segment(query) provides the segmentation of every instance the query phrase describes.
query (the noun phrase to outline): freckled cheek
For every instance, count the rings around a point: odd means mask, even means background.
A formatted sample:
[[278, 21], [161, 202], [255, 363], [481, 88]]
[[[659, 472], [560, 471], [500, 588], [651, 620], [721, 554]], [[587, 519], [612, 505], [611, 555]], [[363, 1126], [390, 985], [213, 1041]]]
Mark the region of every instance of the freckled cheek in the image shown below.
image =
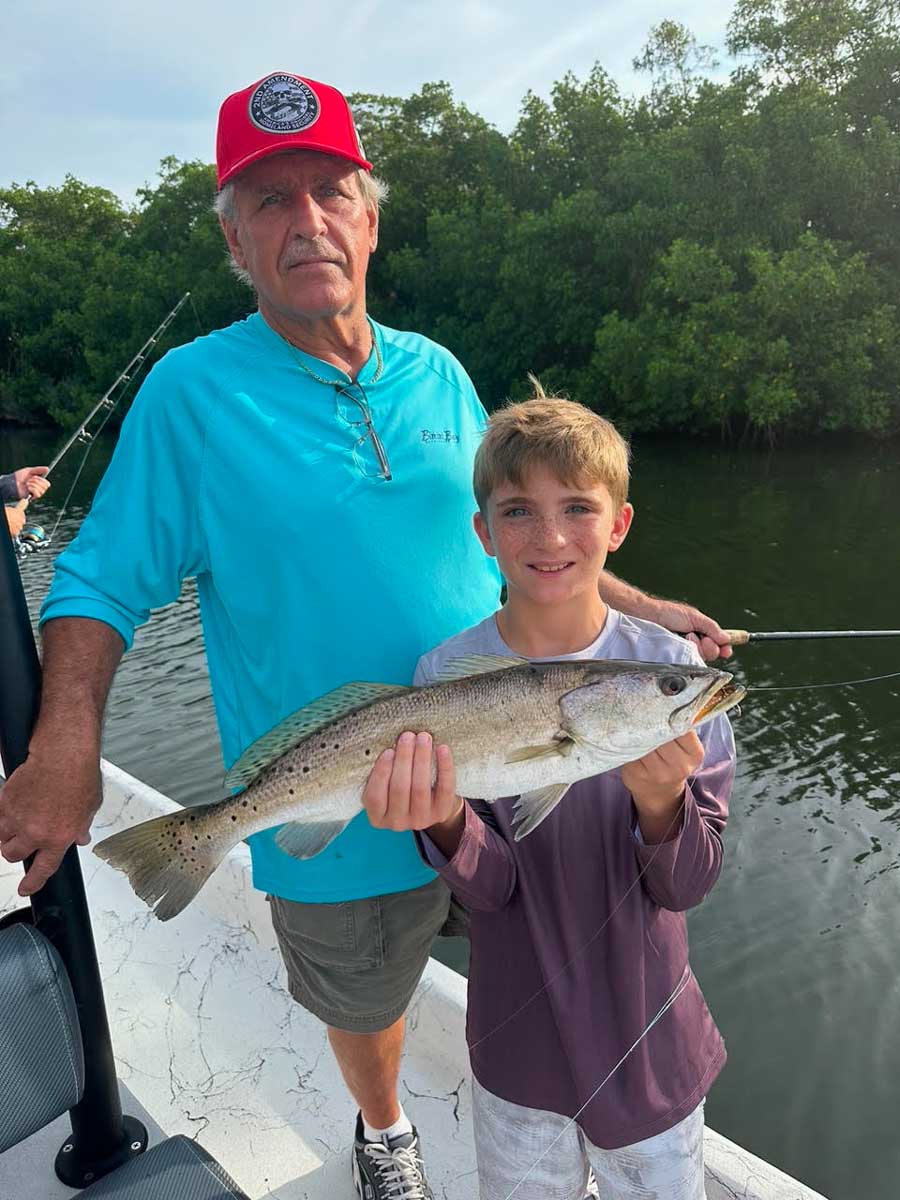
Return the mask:
[[505, 530], [497, 537], [496, 546], [500, 557], [514, 558], [529, 548], [532, 540], [527, 531], [521, 528], [517, 528], [513, 530]]

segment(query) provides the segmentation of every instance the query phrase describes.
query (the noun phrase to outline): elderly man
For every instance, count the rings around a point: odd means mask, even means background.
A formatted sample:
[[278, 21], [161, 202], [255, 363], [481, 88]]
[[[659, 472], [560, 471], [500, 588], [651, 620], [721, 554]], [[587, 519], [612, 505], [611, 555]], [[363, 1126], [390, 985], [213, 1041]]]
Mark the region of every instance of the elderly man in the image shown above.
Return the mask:
[[[450, 353], [419, 335], [383, 328], [366, 313], [365, 282], [369, 256], [376, 249], [382, 185], [372, 177], [345, 98], [330, 86], [289, 74], [273, 74], [226, 99], [220, 112], [217, 149], [220, 221], [235, 267], [255, 287], [259, 309], [246, 319], [171, 352], [150, 372], [125, 422], [115, 455], [77, 540], [57, 561], [56, 577], [42, 614], [44, 653], [43, 704], [27, 760], [0, 794], [0, 843], [9, 862], [37, 854], [19, 890], [30, 895], [54, 872], [68, 844], [85, 844], [101, 798], [98, 768], [102, 711], [118, 661], [151, 609], [173, 601], [185, 577], [197, 577], [210, 677], [226, 764], [295, 709], [350, 679], [408, 683], [420, 653], [495, 610], [499, 584], [470, 529], [472, 459], [485, 416], [471, 381]], [[366, 1200], [430, 1198], [416, 1134], [396, 1097], [405, 1011], [448, 910], [449, 892], [418, 855], [411, 835], [373, 829], [362, 813], [329, 848], [305, 863], [283, 854], [269, 830], [250, 839], [255, 884], [267, 894], [293, 997], [327, 1024], [331, 1046], [359, 1110], [352, 1163], [357, 1187]], [[707, 655], [726, 643], [719, 626], [691, 608], [655, 601], [608, 577], [601, 584], [615, 606], [708, 635]], [[284, 527], [278, 553], [257, 537], [245, 498], [262, 493]]]
[[25, 510], [28, 501], [43, 495], [51, 486], [45, 477], [50, 469], [46, 466], [23, 467], [12, 473], [0, 476], [0, 501], [4, 506], [9, 533], [13, 538], [17, 537], [25, 525]]

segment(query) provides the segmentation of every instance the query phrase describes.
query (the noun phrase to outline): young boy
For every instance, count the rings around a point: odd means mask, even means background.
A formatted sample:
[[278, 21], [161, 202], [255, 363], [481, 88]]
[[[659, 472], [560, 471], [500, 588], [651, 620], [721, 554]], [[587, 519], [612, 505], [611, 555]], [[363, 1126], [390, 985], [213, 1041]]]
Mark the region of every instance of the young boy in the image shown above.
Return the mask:
[[[718, 877], [735, 750], [727, 718], [721, 717], [632, 763], [573, 786], [553, 812], [528, 837], [514, 841], [511, 799], [490, 805], [456, 796], [451, 755], [447, 746], [432, 747], [429, 734], [407, 733], [377, 761], [366, 790], [366, 806], [373, 825], [419, 831], [421, 851], [472, 913], [467, 1035], [473, 1072], [474, 1129], [482, 1200], [583, 1200], [592, 1165], [604, 1200], [657, 1196], [672, 1200], [703, 1199], [703, 1100], [725, 1061], [724, 1046], [689, 966], [684, 911], [702, 901]], [[507, 584], [507, 600], [495, 616], [443, 643], [419, 660], [415, 683], [428, 685], [453, 658], [480, 653], [537, 659], [587, 657], [700, 664], [694, 647], [660, 627], [607, 609], [596, 588], [607, 554], [622, 545], [631, 524], [627, 446], [612, 425], [579, 404], [546, 397], [537, 384], [535, 398], [494, 413], [475, 462], [476, 532], [487, 554], [496, 556]]]

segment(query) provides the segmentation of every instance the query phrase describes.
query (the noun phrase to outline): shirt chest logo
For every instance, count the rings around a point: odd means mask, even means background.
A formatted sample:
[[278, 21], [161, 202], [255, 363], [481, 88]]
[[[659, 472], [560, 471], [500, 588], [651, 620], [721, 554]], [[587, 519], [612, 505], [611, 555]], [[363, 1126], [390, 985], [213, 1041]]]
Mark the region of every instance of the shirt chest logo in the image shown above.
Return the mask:
[[448, 429], [435, 431], [426, 429], [421, 429], [421, 442], [425, 444], [459, 444], [460, 440], [460, 435], [456, 432]]

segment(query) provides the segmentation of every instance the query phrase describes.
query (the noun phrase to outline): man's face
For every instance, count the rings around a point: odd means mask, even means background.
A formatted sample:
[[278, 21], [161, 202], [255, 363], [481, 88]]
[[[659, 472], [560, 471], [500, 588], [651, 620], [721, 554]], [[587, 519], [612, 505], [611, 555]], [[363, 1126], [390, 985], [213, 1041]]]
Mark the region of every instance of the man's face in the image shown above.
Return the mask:
[[487, 553], [497, 558], [510, 594], [535, 605], [577, 605], [586, 598], [596, 599], [599, 576], [608, 555], [622, 544], [630, 526], [633, 513], [630, 503], [617, 507], [604, 484], [582, 486], [568, 485], [544, 468], [535, 468], [528, 473], [519, 486], [505, 481], [493, 490], [486, 503], [486, 516], [479, 512], [474, 517], [475, 529]]
[[263, 315], [290, 321], [326, 319], [364, 307], [366, 273], [369, 256], [377, 244], [377, 212], [367, 208], [360, 191], [355, 165], [341, 158], [312, 151], [297, 151], [269, 157], [249, 167], [235, 179], [236, 222], [220, 221], [235, 262], [248, 271], [254, 283]]

